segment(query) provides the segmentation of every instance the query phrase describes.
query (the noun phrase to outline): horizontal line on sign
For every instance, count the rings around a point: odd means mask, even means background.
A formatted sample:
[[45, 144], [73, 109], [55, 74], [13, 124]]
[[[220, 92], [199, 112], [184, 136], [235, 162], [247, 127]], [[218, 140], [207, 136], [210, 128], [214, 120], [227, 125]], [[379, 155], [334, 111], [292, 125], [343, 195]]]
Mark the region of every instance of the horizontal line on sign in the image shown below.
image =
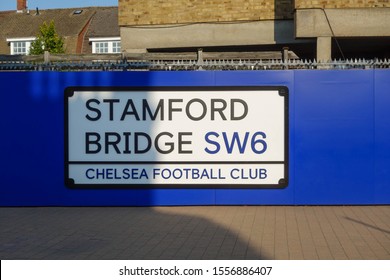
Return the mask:
[[206, 161], [202, 162], [192, 161], [130, 161], [96, 161], [69, 161], [68, 164], [82, 165], [87, 164], [108, 164], [112, 165], [119, 164], [198, 164], [202, 165], [209, 164], [285, 164], [285, 162], [283, 161], [255, 161], [257, 162], [251, 161]]

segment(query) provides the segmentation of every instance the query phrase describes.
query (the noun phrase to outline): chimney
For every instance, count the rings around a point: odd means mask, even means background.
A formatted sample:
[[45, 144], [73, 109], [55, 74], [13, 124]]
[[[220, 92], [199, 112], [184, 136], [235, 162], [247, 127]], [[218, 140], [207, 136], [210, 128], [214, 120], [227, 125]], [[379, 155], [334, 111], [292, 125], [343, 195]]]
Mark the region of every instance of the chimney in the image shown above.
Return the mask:
[[20, 13], [25, 12], [27, 9], [27, 0], [17, 0], [17, 12]]

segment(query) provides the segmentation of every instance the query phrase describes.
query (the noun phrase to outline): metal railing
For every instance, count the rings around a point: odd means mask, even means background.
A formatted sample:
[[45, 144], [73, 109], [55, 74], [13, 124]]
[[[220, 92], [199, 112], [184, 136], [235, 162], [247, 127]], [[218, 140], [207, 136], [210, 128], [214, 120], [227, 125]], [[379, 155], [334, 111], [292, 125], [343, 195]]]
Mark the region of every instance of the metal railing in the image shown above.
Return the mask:
[[[225, 53], [209, 54], [198, 51], [198, 53], [184, 54], [139, 54], [95, 55], [66, 55], [52, 56], [49, 61], [47, 57], [33, 56], [16, 57], [8, 56], [0, 56], [0, 71], [142, 71], [176, 71], [227, 70], [274, 70], [297, 69], [367, 69], [390, 68], [390, 59], [359, 59], [335, 60], [327, 62], [318, 62], [315, 60], [308, 60], [284, 58], [280, 52], [266, 53], [261, 54], [257, 53]], [[294, 57], [292, 54], [287, 57]]]

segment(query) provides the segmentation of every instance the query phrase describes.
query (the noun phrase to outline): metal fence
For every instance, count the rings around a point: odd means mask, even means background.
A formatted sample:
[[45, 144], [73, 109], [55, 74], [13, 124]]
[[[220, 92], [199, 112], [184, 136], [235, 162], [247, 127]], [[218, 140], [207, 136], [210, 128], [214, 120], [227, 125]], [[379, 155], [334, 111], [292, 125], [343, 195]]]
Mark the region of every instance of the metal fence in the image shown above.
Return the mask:
[[327, 62], [318, 62], [315, 60], [289, 59], [285, 60], [281, 59], [190, 59], [164, 60], [131, 60], [124, 58], [125, 59], [109, 60], [75, 61], [56, 61], [52, 62], [26, 61], [0, 61], [0, 71], [158, 71], [162, 71], [217, 70], [271, 70], [294, 69], [365, 69], [390, 68], [390, 59], [375, 59], [369, 60], [363, 59], [339, 60], [335, 60]]

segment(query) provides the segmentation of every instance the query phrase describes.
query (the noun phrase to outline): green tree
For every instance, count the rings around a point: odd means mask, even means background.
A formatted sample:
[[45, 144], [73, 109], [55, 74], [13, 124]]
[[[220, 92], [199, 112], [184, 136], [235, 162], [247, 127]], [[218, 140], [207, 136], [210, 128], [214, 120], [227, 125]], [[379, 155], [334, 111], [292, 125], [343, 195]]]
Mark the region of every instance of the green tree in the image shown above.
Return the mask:
[[58, 35], [56, 31], [54, 21], [51, 21], [48, 25], [45, 21], [39, 28], [39, 33], [37, 36], [36, 40], [31, 43], [30, 52], [31, 55], [36, 55], [43, 54], [45, 50], [53, 54], [57, 54], [64, 53], [64, 42], [63, 38]]

